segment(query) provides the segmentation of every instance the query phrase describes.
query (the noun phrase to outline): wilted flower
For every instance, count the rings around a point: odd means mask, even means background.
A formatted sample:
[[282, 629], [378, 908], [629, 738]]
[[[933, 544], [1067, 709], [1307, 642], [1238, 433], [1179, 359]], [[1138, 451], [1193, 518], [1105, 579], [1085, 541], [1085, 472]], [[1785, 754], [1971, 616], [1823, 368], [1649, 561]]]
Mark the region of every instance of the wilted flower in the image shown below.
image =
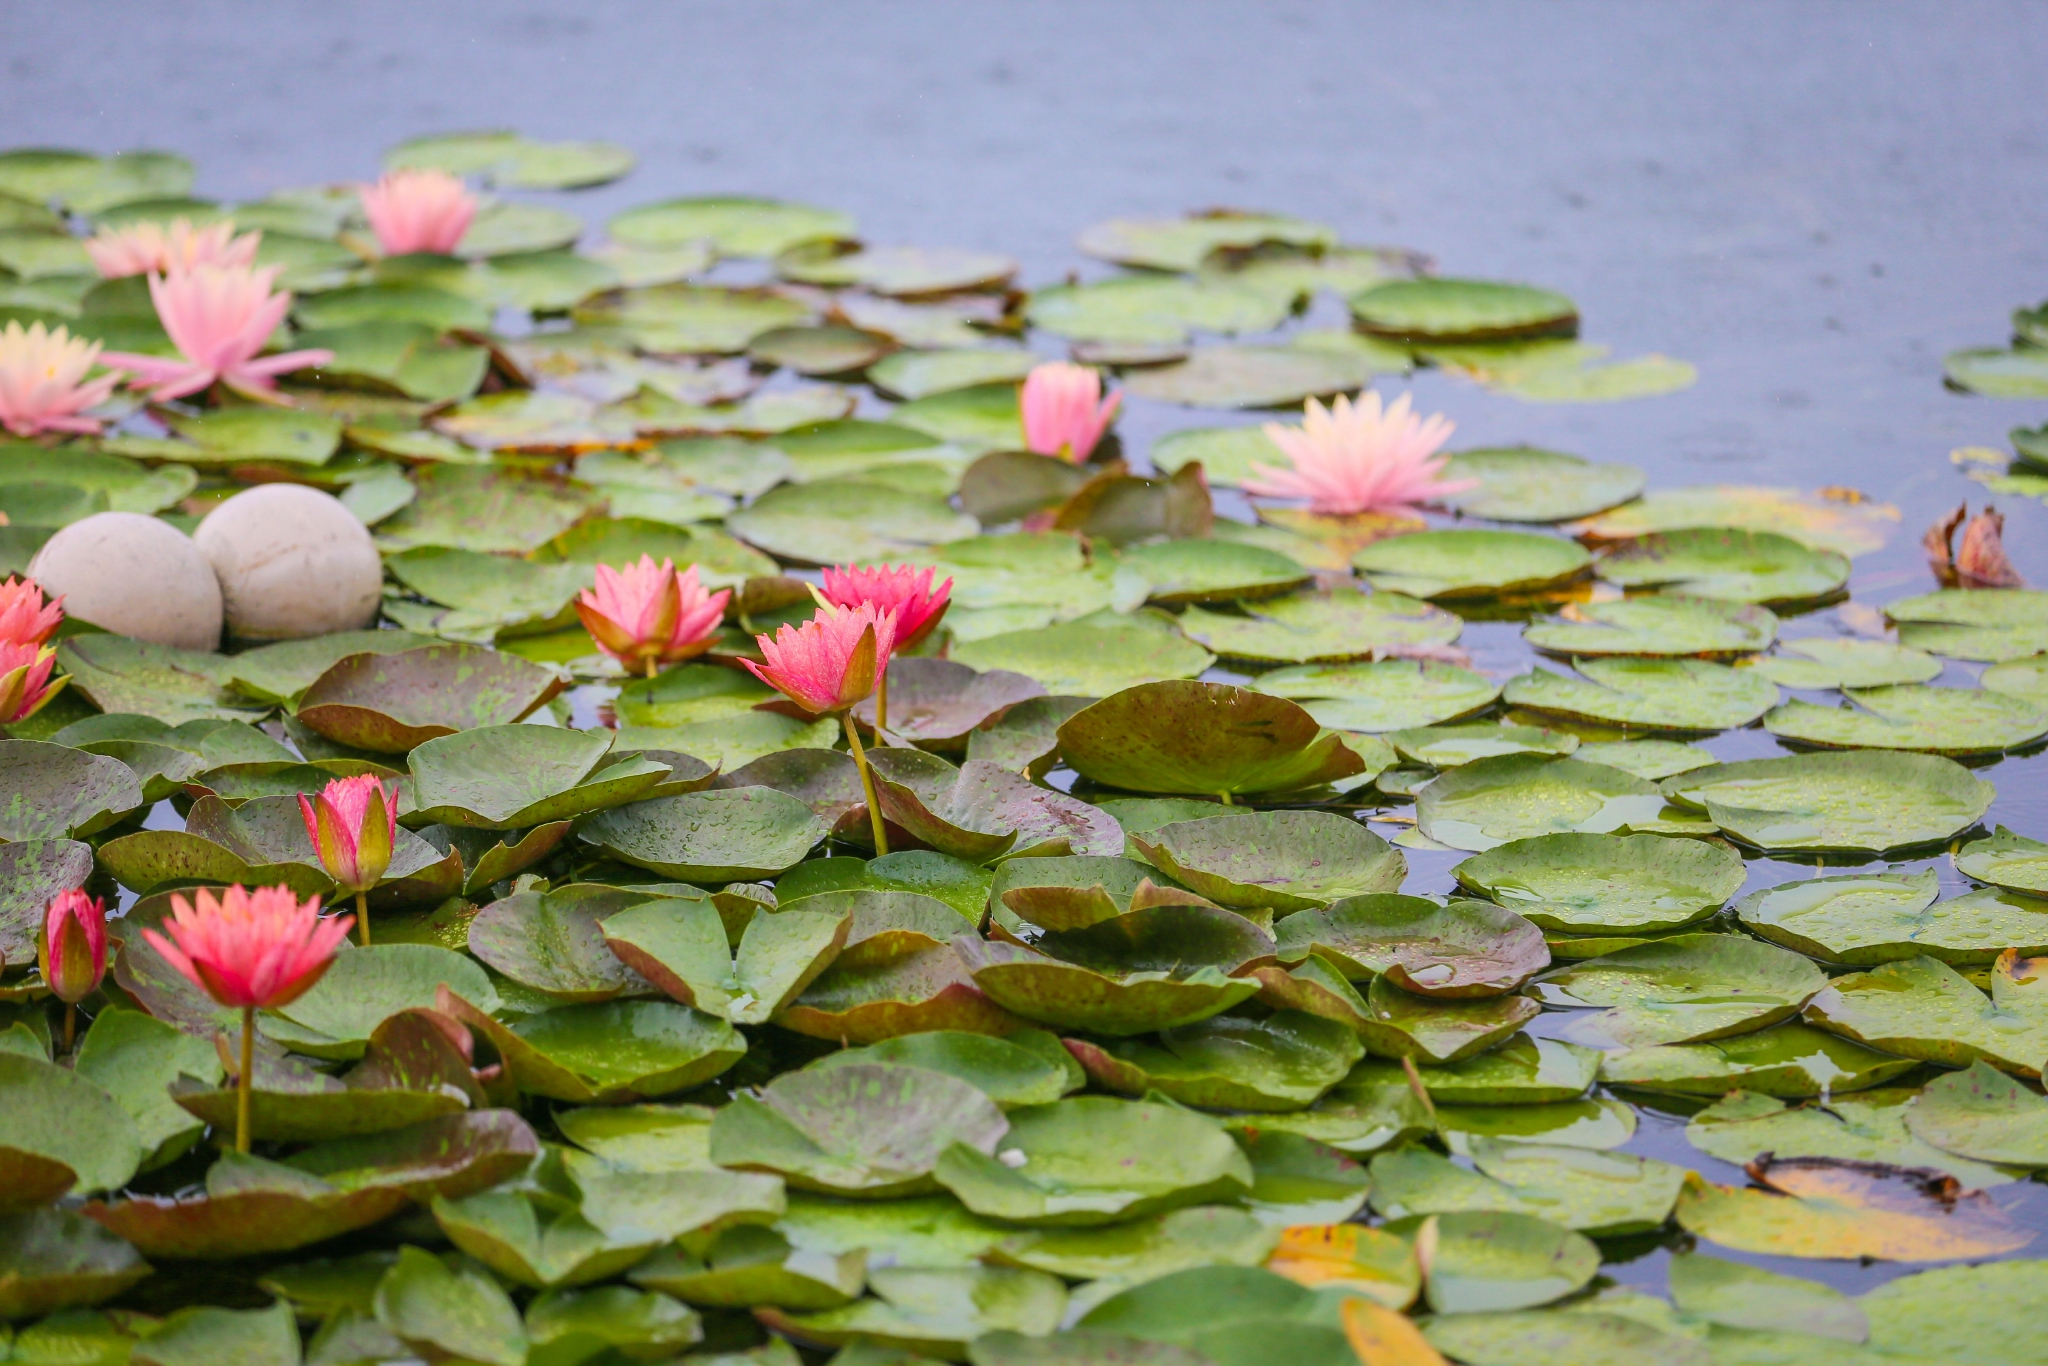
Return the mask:
[[638, 562], [619, 571], [603, 564], [596, 567], [595, 587], [580, 594], [575, 607], [584, 626], [604, 653], [651, 678], [662, 667], [703, 654], [713, 643], [732, 591], [728, 589], [709, 594], [700, 584], [694, 563], [679, 573], [667, 558], [658, 565], [645, 553]]
[[162, 400], [200, 392], [218, 380], [243, 395], [261, 399], [274, 394], [276, 375], [332, 361], [333, 352], [313, 348], [257, 358], [291, 307], [291, 293], [270, 291], [280, 268], [200, 266], [149, 278], [149, 289], [161, 324], [183, 357], [182, 361], [129, 353], [108, 353], [103, 360], [135, 372], [137, 386], [154, 385], [152, 397]]
[[171, 896], [172, 915], [161, 922], [163, 933], [143, 928], [140, 937], [180, 974], [217, 1003], [242, 1011], [237, 1149], [249, 1151], [255, 1010], [280, 1008], [299, 998], [323, 976], [353, 923], [353, 916], [321, 917], [318, 897], [299, 902], [289, 888], [275, 885], [251, 892], [236, 884], [217, 894], [202, 887], [189, 899], [178, 893]]
[[[1967, 501], [1928, 529], [1922, 539], [1934, 576], [1945, 587], [1969, 589], [2011, 588], [2025, 587], [2025, 581], [2008, 558], [2002, 543], [2003, 515], [1987, 505], [1975, 518], [1969, 518]], [[1951, 550], [1958, 526], [1963, 532], [1960, 547]]]
[[458, 177], [437, 169], [413, 168], [388, 172], [374, 185], [363, 186], [359, 193], [364, 212], [384, 254], [393, 256], [414, 253], [452, 254], [465, 235], [480, 205]]
[[1367, 391], [1356, 404], [1340, 395], [1327, 411], [1315, 398], [1307, 399], [1301, 427], [1267, 423], [1261, 430], [1288, 457], [1290, 468], [1253, 465], [1253, 477], [1242, 482], [1245, 491], [1262, 496], [1310, 499], [1311, 512], [1334, 514], [1409, 512], [1415, 505], [1478, 486], [1476, 480], [1445, 481], [1438, 478], [1449, 457], [1435, 455], [1455, 426], [1439, 413], [1425, 420], [1415, 417], [1405, 394], [1383, 410], [1379, 394]]
[[142, 222], [118, 229], [104, 227], [83, 243], [101, 277], [110, 279], [145, 274], [162, 274], [198, 266], [252, 267], [262, 237], [258, 231], [235, 237], [233, 222], [222, 222], [196, 229], [187, 218], [177, 218], [167, 228], [157, 222]]
[[59, 694], [68, 682], [68, 676], [50, 680], [56, 657], [56, 648], [30, 641], [0, 640], [0, 723], [11, 724], [28, 719]]
[[67, 1006], [63, 1048], [68, 1052], [75, 1042], [76, 1005], [99, 988], [107, 968], [107, 943], [105, 927], [105, 902], [76, 888], [60, 892], [47, 906], [38, 946], [39, 965], [45, 985]]
[[371, 774], [330, 780], [317, 798], [299, 794], [302, 818], [322, 864], [342, 895], [355, 897], [362, 942], [371, 942], [366, 897], [382, 878], [391, 860], [397, 829], [397, 783], [383, 781]]
[[1121, 404], [1121, 391], [1103, 398], [1101, 375], [1093, 368], [1066, 362], [1051, 362], [1033, 367], [1022, 385], [1020, 407], [1027, 448], [1033, 452], [1078, 462], [1086, 460], [1095, 449]]
[[110, 373], [88, 382], [84, 378], [97, 362], [111, 362], [111, 357], [101, 357], [101, 343], [72, 337], [63, 325], [48, 331], [40, 321], [26, 328], [11, 320], [0, 334], [0, 425], [17, 436], [28, 437], [44, 432], [97, 433], [101, 423], [83, 413], [109, 398], [120, 376]]
[[42, 587], [34, 581], [9, 576], [0, 586], [0, 640], [26, 644], [44, 644], [64, 619], [61, 596], [45, 604]]

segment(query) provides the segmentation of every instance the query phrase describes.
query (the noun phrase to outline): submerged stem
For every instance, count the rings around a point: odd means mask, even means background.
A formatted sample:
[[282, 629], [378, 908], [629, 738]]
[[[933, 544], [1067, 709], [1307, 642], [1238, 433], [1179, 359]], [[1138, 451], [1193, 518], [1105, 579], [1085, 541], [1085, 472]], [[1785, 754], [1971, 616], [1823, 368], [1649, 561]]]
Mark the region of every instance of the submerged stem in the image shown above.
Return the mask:
[[842, 720], [854, 760], [861, 778], [870, 816], [877, 857], [887, 856], [888, 852], [883, 816], [880, 810], [871, 769], [857, 733], [850, 711], [842, 713]]
[[357, 927], [360, 934], [360, 944], [364, 947], [370, 946], [371, 942], [370, 922], [367, 907], [367, 891], [358, 891], [355, 898], [356, 904]]
[[244, 1006], [242, 1013], [242, 1030], [240, 1044], [240, 1066], [238, 1082], [236, 1151], [247, 1155], [251, 1148], [251, 1117], [253, 1070], [253, 1042], [255, 1006]]

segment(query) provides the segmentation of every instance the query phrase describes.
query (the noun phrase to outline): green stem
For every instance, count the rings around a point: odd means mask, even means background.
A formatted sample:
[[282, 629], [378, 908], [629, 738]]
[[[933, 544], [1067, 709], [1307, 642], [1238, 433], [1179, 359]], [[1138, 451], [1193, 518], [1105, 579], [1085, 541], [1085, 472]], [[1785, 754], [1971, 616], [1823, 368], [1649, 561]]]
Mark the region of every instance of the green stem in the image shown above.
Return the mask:
[[1231, 793], [1226, 790], [1218, 792], [1221, 803], [1226, 806], [1234, 805]]
[[356, 892], [356, 914], [361, 946], [368, 947], [371, 943], [370, 921], [367, 906], [367, 891]]
[[886, 746], [887, 742], [884, 733], [887, 727], [888, 707], [888, 691], [886, 661], [883, 671], [878, 681], [875, 739], [877, 746]]
[[67, 1055], [74, 1050], [77, 1018], [77, 1004], [66, 1002], [63, 1042], [63, 1050]]
[[242, 1014], [242, 1030], [240, 1044], [240, 1069], [238, 1079], [237, 1124], [236, 1151], [247, 1155], [251, 1149], [251, 1119], [253, 1068], [253, 1042], [255, 1006], [244, 1006]]
[[862, 781], [865, 796], [870, 814], [877, 857], [887, 856], [888, 852], [883, 815], [879, 806], [872, 772], [849, 711], [842, 714], [842, 721], [856, 765]]

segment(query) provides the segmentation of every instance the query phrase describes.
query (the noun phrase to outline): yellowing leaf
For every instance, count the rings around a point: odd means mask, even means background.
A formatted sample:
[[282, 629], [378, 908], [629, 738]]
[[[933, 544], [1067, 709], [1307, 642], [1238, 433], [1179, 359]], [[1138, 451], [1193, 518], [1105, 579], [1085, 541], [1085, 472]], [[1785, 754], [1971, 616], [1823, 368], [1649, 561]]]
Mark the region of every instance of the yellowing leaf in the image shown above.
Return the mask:
[[1342, 1305], [1341, 1314], [1346, 1337], [1363, 1366], [1447, 1366], [1446, 1359], [1427, 1342], [1414, 1322], [1401, 1313], [1365, 1299], [1349, 1299]]
[[1267, 1262], [1268, 1269], [1303, 1286], [1318, 1288], [1328, 1286], [1353, 1292], [1396, 1311], [1412, 1302], [1420, 1287], [1421, 1274], [1411, 1245], [1404, 1239], [1378, 1229], [1348, 1224], [1294, 1225], [1283, 1230], [1279, 1244]]
[[2035, 1234], [2019, 1226], [1982, 1191], [1963, 1191], [1953, 1178], [1883, 1164], [1822, 1159], [1797, 1159], [1780, 1162], [1759, 1159], [1749, 1171], [1772, 1190], [1718, 1186], [1691, 1174], [1675, 1210], [1680, 1225], [1700, 1237], [1739, 1251], [1822, 1258], [1864, 1257], [1900, 1261], [1938, 1261], [1999, 1256], [2028, 1245]]

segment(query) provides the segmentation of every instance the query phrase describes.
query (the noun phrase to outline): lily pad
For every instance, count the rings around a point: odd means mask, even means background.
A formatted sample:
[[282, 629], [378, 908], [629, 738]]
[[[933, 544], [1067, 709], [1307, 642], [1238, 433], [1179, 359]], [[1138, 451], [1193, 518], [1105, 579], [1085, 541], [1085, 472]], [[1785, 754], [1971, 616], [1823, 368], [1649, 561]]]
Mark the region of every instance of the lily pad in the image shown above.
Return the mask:
[[1147, 584], [1149, 601], [1174, 604], [1244, 600], [1279, 594], [1307, 583], [1309, 575], [1298, 563], [1276, 552], [1214, 539], [1190, 539], [1142, 544], [1125, 549], [1116, 562], [1119, 568], [1140, 575]]
[[[1435, 1222], [1436, 1253], [1425, 1275], [1424, 1296], [1431, 1309], [1444, 1316], [1516, 1309], [1551, 1302], [1582, 1288], [1599, 1268], [1600, 1253], [1588, 1238], [1546, 1220], [1525, 1214], [1488, 1211], [1466, 1211], [1430, 1216]], [[1389, 1231], [1411, 1239], [1418, 1236], [1424, 1220], [1413, 1216], [1388, 1224]]]
[[1600, 1074], [1608, 1084], [1676, 1094], [1718, 1097], [1738, 1088], [1773, 1096], [1802, 1098], [1852, 1092], [1878, 1085], [1916, 1066], [1911, 1060], [1875, 1050], [1796, 1021], [1755, 1032], [1697, 1044], [1643, 1047], [1605, 1056]]
[[[647, 983], [609, 948], [600, 922], [649, 899], [644, 893], [597, 884], [571, 884], [547, 890], [518, 891], [484, 906], [469, 923], [467, 946], [473, 955], [498, 972], [552, 1000], [593, 1003], [647, 991]], [[457, 983], [450, 984], [461, 996], [477, 1004], [485, 1004]], [[651, 904], [667, 908], [676, 904], [659, 899]]]
[[707, 901], [657, 900], [610, 914], [600, 927], [612, 954], [677, 1000], [738, 1024], [760, 1024], [783, 1009], [830, 964], [844, 946], [853, 917], [840, 911], [779, 910], [753, 916], [735, 945], [718, 909]]
[[1528, 754], [1514, 754], [1468, 763], [1431, 781], [1417, 796], [1418, 828], [1428, 837], [1455, 848], [1483, 851], [1507, 842], [1550, 833], [1610, 833], [1628, 825], [1656, 821], [1665, 801], [1655, 785], [1616, 769], [1575, 759]]
[[1999, 826], [1992, 836], [1965, 844], [1953, 854], [1956, 868], [1971, 878], [2016, 892], [2048, 896], [2048, 844], [2026, 838]]
[[1183, 613], [1182, 628], [1190, 638], [1227, 657], [1268, 664], [1336, 663], [1370, 658], [1404, 649], [1450, 644], [1462, 632], [1463, 624], [1458, 617], [1405, 594], [1390, 592], [1366, 594], [1340, 589], [1327, 593], [1297, 594], [1244, 605], [1242, 616], [1224, 615], [1196, 606]]
[[993, 1253], [1000, 1261], [1066, 1277], [1122, 1285], [1135, 1284], [1196, 1266], [1223, 1265], [1257, 1266], [1265, 1261], [1281, 1234], [1241, 1210], [1225, 1206], [1197, 1206], [1127, 1223], [1088, 1228], [1048, 1228], [1017, 1233], [1004, 1240]]
[[895, 1267], [875, 1270], [869, 1277], [870, 1297], [843, 1308], [799, 1315], [765, 1307], [759, 1314], [764, 1323], [805, 1340], [840, 1346], [853, 1341], [954, 1360], [965, 1358], [968, 1342], [1006, 1331], [1041, 1338], [1058, 1327], [1068, 1296], [1058, 1278], [1018, 1268], [937, 1268]]
[[[1877, 1163], [1945, 1172], [1969, 1188], [1985, 1188], [2010, 1183], [2014, 1174], [1943, 1151], [1914, 1136], [1905, 1124], [1914, 1092], [1886, 1087], [1845, 1097], [1828, 1096], [1822, 1105], [1785, 1105], [1775, 1098], [1736, 1090], [1692, 1118], [1686, 1129], [1687, 1140], [1698, 1150], [1736, 1165], [1745, 1165], [1765, 1155], [1777, 1158], [1820, 1158]], [[1987, 1075], [2005, 1080], [2000, 1073], [1979, 1064]]]
[[383, 1023], [406, 1010], [434, 1007], [442, 986], [495, 1007], [497, 999], [486, 974], [466, 956], [438, 946], [422, 944], [387, 944], [368, 947], [341, 954], [309, 991], [285, 1006], [259, 1016], [259, 1032], [308, 1055], [333, 1059], [358, 1059]]
[[1085, 1076], [1053, 1035], [1033, 1030], [1021, 1030], [1007, 1039], [959, 1031], [937, 1030], [906, 1035], [861, 1048], [841, 1049], [811, 1065], [816, 1070], [865, 1063], [883, 1063], [942, 1072], [972, 1084], [1004, 1109], [1051, 1103], [1084, 1084]]
[[1494, 997], [1514, 991], [1550, 962], [1539, 932], [1520, 915], [1483, 902], [1455, 901], [1443, 906], [1421, 897], [1384, 894], [1346, 897], [1323, 910], [1303, 910], [1280, 921], [1274, 933], [1282, 962], [1297, 962], [1312, 952], [1351, 981], [1383, 975], [1406, 992], [1443, 999]]
[[0, 964], [19, 966], [34, 962], [45, 912], [52, 901], [63, 890], [83, 887], [93, 871], [93, 852], [90, 846], [70, 839], [29, 839], [0, 844]]
[[[503, 468], [487, 468], [441, 463], [418, 471], [409, 476], [418, 494], [403, 510], [379, 522], [376, 530], [379, 547], [388, 551], [444, 546], [489, 553], [528, 553], [569, 528], [591, 511], [591, 501], [586, 494]], [[476, 445], [482, 432], [465, 428], [454, 433]], [[516, 446], [516, 440], [507, 439], [502, 444]]]
[[1304, 788], [1362, 771], [1364, 765], [1336, 736], [1322, 731], [1308, 713], [1292, 702], [1228, 685], [1188, 682], [1160, 682], [1131, 687], [1073, 715], [1059, 727], [1060, 750], [1067, 763], [1095, 782], [1139, 792], [1199, 794], [1284, 792]]
[[1159, 680], [1190, 678], [1206, 670], [1215, 659], [1209, 651], [1185, 638], [1169, 622], [1152, 620], [1149, 613], [1134, 617], [1073, 621], [966, 640], [953, 647], [952, 659], [983, 671], [1008, 670], [1034, 678], [1050, 693], [1102, 697]]
[[900, 351], [877, 362], [868, 368], [867, 378], [879, 391], [903, 400], [915, 400], [939, 393], [1002, 381], [1022, 381], [1038, 361], [1037, 357], [1022, 349], [992, 348]]
[[718, 1076], [745, 1055], [745, 1041], [727, 1022], [672, 1002], [635, 1000], [561, 1006], [505, 1024], [450, 992], [443, 998], [442, 1009], [488, 1037], [503, 1059], [507, 1072], [519, 1090], [578, 1104], [612, 1104], [655, 1097], [687, 1089]]
[[1441, 476], [1445, 481], [1480, 480], [1478, 488], [1446, 496], [1445, 502], [1467, 515], [1497, 521], [1533, 523], [1561, 522], [1593, 515], [1637, 497], [1646, 485], [1642, 470], [1623, 464], [1596, 464], [1564, 453], [1525, 446], [1477, 449], [1453, 453]]
[[1862, 1343], [1870, 1331], [1866, 1315], [1849, 1296], [1821, 1283], [1699, 1253], [1687, 1253], [1672, 1257], [1669, 1274], [1673, 1302], [1682, 1313], [1720, 1326], [1771, 1332], [1798, 1333], [1850, 1343]]
[[0, 1299], [0, 1321], [32, 1318], [99, 1303], [116, 1296], [151, 1273], [151, 1268], [131, 1246], [78, 1214], [54, 1207], [15, 1214], [0, 1214]]
[[679, 880], [712, 882], [747, 881], [770, 877], [798, 863], [825, 835], [827, 826], [803, 801], [766, 787], [705, 791], [644, 801], [600, 814], [578, 832], [582, 839], [623, 860]]
[[1484, 530], [1444, 530], [1389, 537], [1358, 552], [1352, 562], [1376, 588], [1423, 598], [1487, 597], [1544, 592], [1584, 575], [1592, 563], [1591, 556], [1573, 541], [1523, 532]]
[[1297, 1011], [1279, 1011], [1259, 1022], [1226, 1015], [1162, 1031], [1157, 1045], [1132, 1040], [1098, 1044], [1068, 1039], [1067, 1046], [1097, 1084], [1126, 1095], [1141, 1096], [1155, 1090], [1178, 1102], [1202, 1108], [1253, 1111], [1302, 1109], [1343, 1078], [1364, 1053], [1357, 1036], [1341, 1024]]
[[1742, 860], [1730, 850], [1703, 842], [1650, 835], [1567, 833], [1534, 837], [1500, 845], [1457, 866], [1459, 883], [1514, 909], [1540, 927], [1576, 933], [1622, 930], [1655, 932], [1675, 929], [1714, 913], [1741, 887], [1746, 876]]
[[940, 499], [905, 493], [884, 484], [851, 478], [781, 486], [727, 520], [733, 534], [784, 560], [813, 564], [889, 560], [909, 550], [974, 536], [978, 526], [971, 517], [955, 512]]
[[1571, 1312], [1519, 1311], [1448, 1315], [1432, 1319], [1424, 1331], [1431, 1348], [1452, 1354], [1456, 1359], [1493, 1366], [1530, 1366], [1549, 1361], [1569, 1361], [1591, 1366], [1654, 1360], [1673, 1366], [1705, 1366], [1713, 1359], [1702, 1345], [1639, 1319], [1577, 1307]]
[[[87, 1078], [40, 1058], [0, 1050], [0, 1093], [7, 1103], [0, 1107], [0, 1164], [6, 1167], [9, 1187], [26, 1177], [38, 1187], [30, 1201], [53, 1199], [69, 1191], [77, 1194], [120, 1188], [136, 1170], [144, 1156], [136, 1122], [103, 1090]], [[26, 1190], [0, 1189], [0, 1203], [12, 1206]]]
[[[1496, 1048], [1455, 1063], [1419, 1066], [1416, 1073], [1434, 1103], [1455, 1106], [1494, 1105], [1542, 1105], [1572, 1101], [1583, 1097], [1597, 1078], [1601, 1057], [1598, 1050], [1552, 1038], [1518, 1034]], [[1385, 1063], [1367, 1063], [1362, 1068], [1384, 1068], [1386, 1082], [1406, 1084], [1400, 1069]]]
[[1172, 1105], [1085, 1096], [1010, 1112], [1010, 1129], [997, 1143], [993, 1154], [959, 1143], [940, 1156], [934, 1174], [971, 1212], [1026, 1226], [1101, 1225], [1234, 1197], [1250, 1188], [1254, 1176], [1246, 1157], [1214, 1121]]
[[1695, 527], [1645, 535], [1614, 548], [1602, 557], [1597, 568], [1601, 579], [1630, 588], [1660, 588], [1703, 598], [1776, 605], [1825, 598], [1842, 590], [1851, 569], [1847, 556], [1832, 550], [1816, 549], [1776, 532], [1708, 527]]
[[1824, 1159], [1789, 1159], [1754, 1163], [1751, 1174], [1768, 1189], [1723, 1187], [1691, 1176], [1676, 1208], [1679, 1223], [1697, 1236], [1736, 1250], [1790, 1256], [1928, 1261], [1987, 1257], [2018, 1250], [2033, 1238], [1980, 1191], [1958, 1192], [1953, 1179], [1871, 1163], [1837, 1162]]
[[1662, 593], [1642, 597], [1570, 605], [1558, 617], [1531, 624], [1523, 634], [1530, 645], [1549, 652], [1577, 656], [1676, 656], [1727, 657], [1757, 652], [1769, 647], [1775, 637], [1778, 619], [1766, 608], [1674, 593]]
[[1475, 342], [1577, 331], [1578, 315], [1573, 301], [1555, 292], [1526, 285], [1480, 280], [1433, 277], [1385, 282], [1350, 297], [1353, 317], [1366, 332], [1413, 342]]
[[1862, 688], [1926, 682], [1940, 676], [1942, 664], [1924, 651], [1885, 641], [1817, 637], [1780, 641], [1778, 654], [1755, 661], [1753, 668], [1781, 686], [1803, 689]]
[[1374, 1209], [1390, 1219], [1484, 1211], [1523, 1214], [1586, 1233], [1609, 1236], [1651, 1231], [1665, 1223], [1677, 1198], [1686, 1169], [1658, 1160], [1582, 1148], [1482, 1142], [1473, 1145], [1477, 1171], [1469, 1171], [1425, 1148], [1380, 1155], [1373, 1160]]
[[1606, 725], [1655, 730], [1721, 730], [1747, 725], [1777, 704], [1777, 684], [1758, 670], [1730, 668], [1703, 660], [1617, 657], [1576, 659], [1573, 663], [1582, 677], [1563, 676], [1540, 667], [1509, 680], [1502, 695], [1511, 707]]
[[1930, 1083], [1904, 1111], [1904, 1125], [1916, 1138], [1964, 1158], [1982, 1162], [2037, 1168], [2048, 1165], [2048, 1103], [2034, 1092], [1979, 1060], [1964, 1072], [1947, 1074]]
[[1566, 755], [1576, 752], [1581, 742], [1575, 734], [1533, 726], [1481, 722], [1467, 725], [1419, 727], [1391, 732], [1385, 738], [1404, 760], [1446, 770], [1482, 758], [1527, 753]]
[[477, 829], [522, 829], [557, 821], [570, 820], [634, 801], [669, 777], [668, 765], [631, 755], [606, 763], [613, 737], [605, 733], [526, 725], [497, 725], [473, 728], [426, 741], [413, 749], [408, 758], [412, 779], [409, 809], [401, 809], [409, 823], [431, 823]]
[[297, 718], [303, 724], [337, 743], [382, 753], [404, 753], [425, 741], [467, 729], [505, 724], [522, 719], [562, 690], [563, 682], [551, 671], [512, 656], [471, 646], [444, 644], [389, 655], [363, 654], [347, 656], [323, 673], [302, 695]]
[[1988, 690], [2004, 693], [2030, 703], [2038, 709], [2048, 708], [2048, 656], [2035, 656], [2000, 663], [1986, 669], [1980, 677], [1980, 685]]
[[1178, 347], [1193, 329], [1218, 333], [1267, 332], [1280, 325], [1290, 313], [1293, 299], [1223, 279], [1198, 279], [1139, 273], [1083, 283], [1062, 284], [1033, 292], [1026, 314], [1032, 326], [1072, 340], [1127, 346]]
[[984, 995], [954, 951], [947, 946], [908, 947], [894, 957], [830, 969], [775, 1019], [782, 1028], [844, 1044], [869, 1044], [930, 1030], [959, 1030], [998, 1035], [1011, 1033], [1025, 1023]]
[[1270, 243], [1282, 243], [1311, 250], [1336, 246], [1335, 231], [1323, 225], [1280, 215], [1236, 210], [1219, 210], [1173, 219], [1115, 219], [1089, 227], [1075, 241], [1083, 253], [1129, 267], [1165, 271], [1193, 271], [1220, 248], [1248, 248]]
[[[878, 800], [887, 823], [910, 842], [971, 863], [989, 863], [1004, 855], [1113, 854], [1123, 847], [1123, 833], [1106, 813], [1084, 802], [1032, 784], [1026, 778], [985, 761], [970, 760], [957, 771], [943, 759], [914, 750], [885, 749], [873, 755]], [[841, 818], [838, 837], [865, 844], [867, 814], [863, 808]]]
[[1637, 1047], [1698, 1042], [1755, 1031], [1791, 1018], [1827, 981], [1825, 975], [1802, 955], [1736, 935], [1692, 934], [1671, 937], [1569, 966], [1547, 975], [1535, 988], [1546, 1005], [1604, 1008], [1567, 1026], [1566, 1036], [1597, 1046]]
[[2028, 744], [2048, 734], [2048, 710], [1999, 692], [1905, 684], [1844, 691], [1852, 706], [1830, 707], [1794, 700], [1777, 707], [1765, 719], [1765, 727], [1774, 734], [1799, 743], [1834, 748], [1907, 750], [1956, 755], [1995, 754]]
[[1937, 877], [1932, 871], [1815, 878], [1758, 891], [1737, 904], [1736, 912], [1756, 934], [1825, 961], [1862, 967], [1924, 955], [1958, 966], [1988, 966], [2008, 947], [2026, 954], [2048, 953], [2048, 901], [1996, 889], [1984, 889], [1935, 904]]
[[1677, 805], [1702, 812], [1735, 840], [1767, 850], [1868, 851], [1878, 853], [1944, 839], [1972, 825], [1988, 809], [1995, 789], [1949, 759], [1901, 752], [1808, 753], [1791, 757], [1720, 764], [1663, 780], [1662, 791]]
[[1500, 687], [1479, 673], [1452, 664], [1401, 659], [1386, 659], [1362, 663], [1295, 666], [1260, 674], [1247, 685], [1254, 690], [1299, 701], [1318, 724], [1336, 729], [1369, 732], [1388, 732], [1453, 721], [1485, 709], [1500, 694]]
[[606, 228], [620, 242], [643, 248], [667, 248], [708, 241], [722, 255], [768, 259], [801, 242], [852, 239], [857, 231], [854, 219], [838, 211], [782, 201], [734, 196], [675, 199], [627, 210], [611, 219]]
[[1353, 392], [1371, 381], [1373, 367], [1361, 357], [1334, 351], [1320, 351], [1284, 346], [1221, 345], [1200, 348], [1185, 360], [1131, 371], [1124, 377], [1127, 391], [1149, 400], [1208, 408], [1228, 409], [1288, 407], [1309, 398]]
[[1815, 548], [1855, 557], [1881, 547], [1901, 516], [1896, 507], [1868, 500], [1852, 491], [1829, 490], [1808, 494], [1796, 489], [1745, 485], [1704, 485], [1659, 491], [1587, 520], [1577, 530], [1600, 541], [1621, 540], [1690, 528], [1733, 528], [1776, 533]]
[[1979, 1057], [2004, 1070], [2035, 1077], [2048, 1057], [2048, 993], [2036, 971], [2039, 959], [2020, 960], [2009, 950], [1992, 966], [1989, 997], [1944, 962], [1925, 956], [1884, 964], [1870, 971], [1837, 978], [1809, 1004], [1805, 1016], [1813, 1024], [1856, 1041], [1906, 1057], [1962, 1068]]
[[1146, 859], [1220, 906], [1242, 909], [1269, 907], [1281, 911], [1298, 911], [1328, 905], [1337, 899], [1397, 889], [1406, 871], [1404, 858], [1359, 822], [1333, 813], [1310, 811], [1260, 811], [1248, 820], [1219, 817], [1168, 825], [1150, 835], [1133, 837]]

